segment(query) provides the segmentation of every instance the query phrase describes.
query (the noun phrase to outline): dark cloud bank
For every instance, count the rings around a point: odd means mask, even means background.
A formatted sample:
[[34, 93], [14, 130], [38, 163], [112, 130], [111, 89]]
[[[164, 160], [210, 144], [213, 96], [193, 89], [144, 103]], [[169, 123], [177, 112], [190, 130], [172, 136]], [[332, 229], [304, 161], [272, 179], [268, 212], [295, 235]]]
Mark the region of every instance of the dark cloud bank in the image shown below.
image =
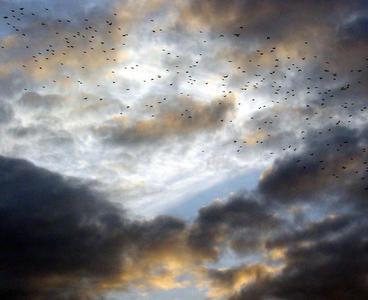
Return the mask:
[[[270, 172], [266, 172], [256, 192], [236, 194], [224, 202], [217, 202], [199, 210], [197, 218], [190, 224], [166, 215], [145, 221], [131, 220], [124, 211], [79, 179], [67, 178], [36, 166], [24, 160], [0, 157], [0, 189], [1, 193], [0, 218], [1, 245], [0, 250], [0, 296], [5, 299], [92, 299], [102, 294], [111, 283], [114, 288], [125, 289], [136, 283], [131, 274], [134, 270], [148, 267], [147, 274], [154, 273], [157, 261], [170, 257], [179, 261], [185, 260], [188, 268], [194, 264], [204, 267], [204, 263], [217, 261], [226, 249], [231, 249], [241, 256], [254, 252], [284, 249], [284, 269], [271, 276], [265, 271], [265, 267], [251, 267], [224, 271], [206, 270], [207, 281], [217, 286], [234, 286], [234, 276], [240, 272], [257, 272], [257, 279], [230, 295], [230, 299], [365, 299], [368, 295], [368, 241], [367, 237], [368, 223], [366, 218], [367, 182], [345, 171], [338, 171], [339, 178], [328, 179], [329, 168], [336, 167], [336, 163], [346, 164], [343, 157], [353, 158], [358, 165], [366, 166], [367, 157], [362, 147], [365, 137], [363, 132], [354, 132], [344, 128], [338, 128], [329, 143], [336, 146], [345, 141], [347, 145], [343, 156], [336, 160], [338, 154], [320, 151], [317, 159], [307, 155], [325, 145], [327, 141], [311, 139], [305, 152], [276, 161]], [[296, 205], [310, 205], [317, 202], [321, 207], [325, 206], [330, 214], [317, 220], [306, 220], [302, 218], [289, 219], [291, 208]], [[315, 165], [322, 159], [325, 163], [325, 170]], [[307, 170], [302, 172], [296, 161], [300, 161]], [[151, 282], [148, 275], [138, 280]], [[334, 194], [328, 191], [333, 185]], [[292, 190], [285, 188], [285, 184], [291, 186]]]

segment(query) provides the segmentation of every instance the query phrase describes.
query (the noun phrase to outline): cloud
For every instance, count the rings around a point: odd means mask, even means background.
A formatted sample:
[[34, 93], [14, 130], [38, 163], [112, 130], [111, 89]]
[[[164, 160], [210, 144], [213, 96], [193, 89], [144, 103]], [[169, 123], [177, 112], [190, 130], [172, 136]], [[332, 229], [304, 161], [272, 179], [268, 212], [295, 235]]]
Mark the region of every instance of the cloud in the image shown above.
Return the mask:
[[[127, 54], [121, 47], [117, 48], [116, 43], [121, 44], [122, 35], [142, 17], [136, 10], [149, 12], [157, 7], [156, 1], [139, 7], [132, 5], [131, 1], [112, 1], [106, 6], [94, 2], [89, 5], [76, 4], [70, 2], [65, 4], [62, 12], [56, 3], [50, 3], [48, 10], [58, 11], [58, 15], [48, 14], [46, 10], [38, 3], [33, 7], [24, 6], [23, 15], [19, 16], [20, 11], [15, 12], [23, 21], [22, 27], [18, 24], [13, 28], [25, 36], [13, 32], [1, 40], [3, 47], [8, 50], [4, 53], [6, 58], [3, 62], [1, 74], [4, 78], [15, 73], [37, 83], [54, 80], [61, 82], [66, 81], [65, 85], [73, 83], [80, 84], [76, 81], [66, 80], [67, 76], [76, 76], [86, 78], [94, 78], [94, 70], [105, 70], [126, 60]], [[9, 3], [3, 2], [4, 12], [9, 12], [15, 7], [10, 7]], [[112, 29], [110, 23], [117, 24], [124, 24], [124, 31], [121, 27]]]
[[[194, 226], [172, 217], [163, 216], [150, 220], [130, 220], [121, 208], [105, 199], [104, 195], [89, 186], [89, 183], [76, 178], [66, 177], [38, 167], [24, 160], [2, 157], [0, 161], [1, 171], [0, 189], [2, 197], [0, 229], [1, 243], [0, 257], [2, 282], [0, 289], [1, 296], [10, 299], [26, 298], [31, 299], [61, 299], [66, 298], [85, 299], [112, 289], [126, 289], [132, 286], [145, 290], [149, 288], [167, 289], [185, 286], [189, 283], [178, 278], [184, 273], [199, 276], [203, 271], [205, 262], [210, 256], [203, 257], [197, 243], [192, 243], [198, 232], [198, 224], [204, 229], [211, 215], [215, 216], [216, 212], [225, 219], [216, 220], [215, 228], [227, 226], [232, 227], [233, 232], [243, 229], [255, 227], [261, 221], [264, 227], [272, 226], [276, 221], [273, 217], [263, 213], [256, 204], [240, 198], [220, 206], [216, 204], [202, 211]], [[212, 238], [216, 235], [221, 239], [222, 231], [213, 231]], [[241, 215], [250, 210], [248, 219], [242, 220]], [[240, 208], [239, 212], [233, 210]]]
[[242, 286], [251, 284], [256, 281], [264, 280], [272, 276], [275, 271], [272, 267], [260, 264], [251, 265], [239, 266], [234, 268], [224, 269], [220, 269], [208, 270], [207, 274], [211, 287], [208, 296], [215, 299], [228, 297], [240, 291]]
[[14, 116], [14, 112], [12, 108], [9, 104], [5, 103], [1, 103], [3, 104], [0, 107], [0, 124], [4, 124], [8, 123], [12, 120]]
[[[242, 292], [232, 297], [231, 299], [283, 299], [345, 299], [352, 298], [361, 299], [367, 297], [367, 257], [366, 252], [368, 243], [360, 233], [367, 229], [367, 223], [363, 218], [359, 218], [357, 223], [357, 215], [350, 220], [352, 224], [350, 229], [341, 231], [341, 226], [331, 226], [331, 219], [314, 225], [314, 231], [321, 229], [319, 240], [316, 235], [310, 235], [309, 229], [300, 232], [299, 237], [284, 242], [287, 246], [286, 265], [280, 274], [271, 278], [262, 279], [244, 288]], [[305, 239], [300, 239], [301, 235], [305, 235]], [[328, 223], [331, 230], [326, 229]], [[338, 234], [335, 230], [340, 227]]]
[[[364, 190], [357, 194], [355, 185], [348, 182], [341, 186], [340, 201], [350, 196], [350, 206], [343, 206], [335, 210], [336, 214], [327, 216], [318, 221], [305, 219], [288, 220], [287, 211], [303, 199], [303, 203], [328, 201], [320, 192], [333, 183], [329, 181], [313, 186], [311, 195], [303, 182], [315, 178], [317, 183], [325, 176], [315, 168], [313, 159], [302, 162], [314, 172], [310, 174], [294, 170], [293, 159], [287, 156], [282, 160], [276, 161], [271, 172], [264, 175], [257, 191], [235, 194], [225, 201], [217, 201], [200, 209], [192, 223], [168, 216], [162, 216], [149, 220], [133, 220], [120, 208], [107, 200], [106, 196], [91, 188], [89, 183], [76, 178], [66, 177], [38, 167], [24, 160], [1, 157], [0, 187], [2, 198], [0, 209], [0, 233], [3, 244], [0, 248], [3, 284], [0, 290], [3, 296], [11, 299], [26, 297], [30, 299], [65, 298], [86, 299], [113, 290], [127, 290], [134, 287], [139, 290], [183, 288], [193, 283], [190, 278], [197, 278], [197, 284], [208, 286], [208, 296], [213, 298], [252, 299], [278, 298], [283, 299], [337, 299], [353, 295], [360, 297], [366, 296], [366, 241], [360, 233], [367, 229], [365, 218], [366, 206], [361, 205]], [[307, 135], [308, 145], [300, 157], [329, 143], [344, 148], [345, 155], [359, 155], [358, 141], [364, 140], [360, 131], [352, 131], [338, 126], [333, 135], [326, 139], [314, 139], [312, 135]], [[247, 263], [224, 269], [211, 267], [207, 264], [219, 262], [225, 253], [229, 250], [241, 257], [257, 254], [265, 257], [258, 263]], [[292, 184], [295, 192], [289, 194], [279, 184], [291, 180], [298, 180]], [[339, 151], [326, 154], [336, 160]], [[286, 200], [284, 209], [275, 203]], [[345, 275], [354, 272], [348, 281]], [[183, 279], [182, 275], [187, 275], [190, 279]]]
[[189, 99], [179, 99], [178, 103], [162, 109], [159, 108], [158, 113], [153, 115], [149, 118], [141, 120], [130, 120], [124, 117], [117, 117], [95, 128], [96, 134], [100, 136], [105, 142], [117, 145], [124, 145], [156, 142], [166, 138], [172, 138], [183, 137], [208, 130], [214, 130], [221, 128], [232, 112], [234, 108], [234, 101], [230, 100], [222, 101], [216, 100], [206, 103]]
[[285, 202], [289, 200], [295, 202], [298, 198], [302, 201], [306, 199], [319, 201], [322, 193], [330, 193], [330, 195], [341, 193], [341, 189], [345, 189], [350, 185], [353, 178], [358, 178], [359, 171], [361, 171], [366, 157], [365, 151], [362, 151], [362, 147], [361, 143], [363, 139], [362, 131], [355, 130], [344, 127], [335, 126], [334, 128], [324, 128], [320, 129], [321, 134], [317, 134], [310, 132], [306, 134], [306, 143], [302, 151], [296, 154], [289, 155], [282, 159], [276, 160], [274, 164], [264, 173], [259, 184], [259, 189], [261, 192], [274, 200]]
[[[219, 1], [192, 1], [184, 5], [178, 4], [181, 12], [183, 21], [188, 22], [189, 26], [196, 26], [200, 29], [202, 25], [205, 30], [215, 30], [221, 33], [229, 33], [235, 41], [234, 33], [240, 33], [240, 37], [244, 36], [259, 40], [263, 40], [266, 36], [270, 36], [272, 40], [289, 39], [294, 39], [317, 38], [316, 30], [320, 30], [342, 20], [343, 14], [352, 13], [360, 5], [360, 1], [354, 1], [348, 4], [343, 1], [337, 1], [332, 7], [323, 1], [316, 1], [296, 3], [292, 1], [243, 1], [233, 0], [226, 3]], [[301, 11], [305, 12], [301, 17], [299, 13]], [[300, 35], [296, 36], [295, 31], [300, 32]], [[291, 23], [294, 27], [290, 28]], [[310, 26], [305, 27], [306, 23]]]
[[[79, 295], [84, 292], [79, 291], [84, 277], [87, 286], [92, 285], [94, 281], [100, 282], [102, 278], [117, 275], [121, 267], [121, 250], [129, 241], [129, 227], [115, 206], [102, 200], [97, 192], [90, 190], [85, 184], [73, 179], [67, 179], [59, 175], [37, 167], [26, 161], [1, 157], [1, 179], [0, 188], [2, 196], [1, 212], [2, 220], [0, 225], [2, 246], [1, 254], [2, 280], [1, 294], [8, 299], [22, 297], [38, 298], [61, 297], [64, 289], [66, 294], [71, 293]], [[69, 286], [73, 290], [75, 285], [76, 291], [69, 291]]]
[[[258, 189], [259, 197], [271, 206], [279, 207], [280, 203], [289, 210], [300, 205], [306, 205], [317, 214], [323, 214], [320, 220], [298, 218], [293, 221], [294, 225], [287, 225], [267, 239], [265, 248], [272, 261], [279, 261], [282, 267], [270, 276], [262, 278], [243, 286], [241, 290], [237, 289], [230, 298], [231, 300], [262, 299], [330, 299], [365, 298], [367, 294], [367, 256], [365, 252], [367, 248], [367, 241], [361, 233], [368, 229], [365, 216], [367, 207], [361, 200], [367, 196], [364, 177], [360, 181], [358, 175], [367, 171], [364, 167], [366, 159], [364, 130], [353, 130], [342, 127], [335, 127], [328, 137], [311, 134], [306, 134], [306, 144], [302, 152], [277, 160], [263, 176]], [[329, 151], [323, 149], [331, 146]], [[279, 251], [281, 255], [274, 256]], [[328, 211], [323, 212], [326, 206]]]
[[[92, 299], [102, 297], [108, 292], [126, 292], [132, 289], [145, 293], [152, 289], [165, 290], [195, 287], [206, 290], [208, 297], [216, 299], [367, 299], [367, 242], [364, 234], [367, 230], [368, 129], [366, 125], [367, 101], [367, 7], [364, 1], [335, 1], [333, 5], [323, 1], [173, 1], [150, 1], [85, 2], [81, 1], [52, 2], [48, 13], [37, 0], [33, 9], [38, 16], [30, 16], [31, 6], [26, 6], [21, 22], [25, 36], [15, 36], [4, 21], [1, 33], [0, 102], [1, 154], [23, 157], [29, 161], [0, 156], [0, 295], [7, 299]], [[167, 215], [143, 219], [131, 217], [156, 204], [152, 199], [165, 203], [189, 195], [193, 196], [204, 186], [211, 186], [211, 178], [223, 178], [231, 172], [242, 172], [254, 167], [265, 169], [255, 190], [235, 194], [202, 207], [190, 222]], [[138, 200], [134, 210], [124, 210], [110, 199], [111, 194], [121, 203]], [[12, 9], [14, 4], [3, 0], [4, 12]], [[84, 177], [67, 177], [60, 174], [78, 174]], [[50, 168], [40, 168], [28, 161]]]
[[[185, 227], [182, 221], [167, 217], [160, 217], [151, 222], [135, 222], [128, 220], [123, 210], [116, 205], [107, 201], [99, 192], [88, 187], [86, 183], [74, 178], [67, 178], [36, 166], [24, 160], [0, 157], [1, 171], [0, 188], [3, 202], [0, 207], [1, 251], [0, 259], [2, 267], [0, 274], [1, 280], [0, 292], [3, 297], [9, 299], [25, 298], [30, 299], [86, 299], [115, 284], [120, 288], [125, 288], [134, 282], [163, 287], [165, 278], [162, 274], [153, 272], [170, 256], [176, 257], [175, 246]], [[170, 272], [174, 270], [167, 270], [166, 280], [174, 284]]]
[[[243, 245], [243, 233], [249, 232], [254, 239], [281, 223], [276, 217], [262, 210], [261, 204], [240, 195], [221, 204], [215, 203], [201, 210], [197, 219], [191, 224], [170, 216], [161, 216], [151, 220], [131, 220], [121, 208], [110, 202], [96, 189], [92, 189], [89, 183], [76, 178], [65, 177], [34, 165], [27, 161], [2, 156], [0, 160], [1, 172], [0, 189], [2, 196], [0, 230], [1, 239], [0, 262], [2, 264], [0, 294], [8, 299], [26, 298], [31, 299], [64, 298], [86, 299], [113, 289], [127, 289], [134, 287], [144, 290], [151, 288], [168, 289], [187, 286], [189, 282], [180, 278], [184, 274], [200, 278], [206, 273], [205, 263], [209, 261], [217, 261], [230, 242], [232, 248], [239, 252], [255, 247], [256, 241], [248, 240], [252, 245]], [[214, 253], [215, 247], [223, 248]]]
[[65, 100], [62, 96], [56, 94], [42, 95], [39, 94], [35, 92], [27, 92], [23, 94], [19, 100], [19, 104], [29, 109], [30, 108], [36, 109], [38, 108], [50, 110], [56, 106], [61, 106]]
[[189, 242], [191, 246], [205, 257], [216, 260], [222, 252], [224, 247], [229, 246], [239, 253], [248, 253], [259, 249], [262, 245], [262, 238], [265, 238], [269, 232], [275, 230], [282, 224], [282, 220], [278, 217], [263, 204], [259, 202], [251, 196], [239, 194], [229, 198], [227, 202], [218, 202], [200, 209], [189, 236]]

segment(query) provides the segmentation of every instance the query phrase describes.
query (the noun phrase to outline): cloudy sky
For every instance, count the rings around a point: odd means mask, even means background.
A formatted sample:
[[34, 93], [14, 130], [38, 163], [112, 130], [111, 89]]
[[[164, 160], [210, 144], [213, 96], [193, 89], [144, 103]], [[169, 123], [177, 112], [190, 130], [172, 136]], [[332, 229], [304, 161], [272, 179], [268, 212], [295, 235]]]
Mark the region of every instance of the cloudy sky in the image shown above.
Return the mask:
[[2, 299], [61, 300], [175, 299], [222, 300], [332, 300], [368, 298], [368, 76], [368, 6], [366, 1], [223, 0], [64, 0], [0, 0], [0, 295]]

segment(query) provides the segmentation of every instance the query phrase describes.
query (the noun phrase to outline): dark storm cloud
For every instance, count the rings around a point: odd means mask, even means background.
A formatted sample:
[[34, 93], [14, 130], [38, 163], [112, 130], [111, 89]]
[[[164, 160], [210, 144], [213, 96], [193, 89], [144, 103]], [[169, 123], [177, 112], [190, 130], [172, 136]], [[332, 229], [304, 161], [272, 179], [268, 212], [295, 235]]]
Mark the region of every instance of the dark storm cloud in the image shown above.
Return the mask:
[[289, 232], [282, 233], [274, 238], [271, 238], [267, 243], [267, 247], [271, 249], [279, 247], [287, 247], [291, 245], [301, 244], [307, 242], [319, 242], [324, 240], [327, 236], [335, 234], [340, 235], [350, 228], [353, 223], [352, 220], [360, 215], [348, 214], [339, 217], [333, 216], [327, 218], [321, 221], [309, 223], [304, 228], [297, 230], [293, 229], [289, 229]]
[[[368, 245], [366, 237], [361, 233], [367, 231], [367, 223], [365, 219], [355, 216], [351, 221], [350, 229], [341, 232], [341, 226], [345, 221], [329, 221], [319, 223], [320, 228], [312, 228], [317, 235], [311, 233], [309, 228], [301, 232], [293, 238], [284, 242], [287, 247], [286, 266], [279, 275], [272, 278], [262, 279], [248, 286], [240, 294], [232, 296], [232, 300], [261, 299], [331, 299], [365, 299], [368, 295], [367, 271], [368, 267]], [[303, 244], [301, 236], [306, 236], [305, 241], [310, 244]]]
[[275, 215], [268, 207], [251, 196], [239, 194], [232, 197], [227, 201], [222, 203], [215, 203], [207, 207], [200, 209], [189, 236], [189, 244], [197, 251], [206, 257], [215, 258], [220, 254], [223, 247], [227, 244], [234, 250], [239, 253], [245, 253], [259, 248], [262, 244], [262, 240], [267, 234], [273, 230], [277, 230], [282, 224], [282, 219]]
[[[299, 222], [296, 227], [284, 227], [282, 232], [276, 232], [266, 243], [267, 251], [282, 251], [283, 269], [278, 273], [261, 277], [244, 286], [241, 292], [236, 292], [229, 298], [233, 300], [262, 299], [363, 299], [367, 297], [368, 283], [366, 279], [368, 275], [367, 269], [368, 259], [367, 253], [368, 245], [365, 234], [368, 224], [366, 218], [366, 205], [367, 193], [365, 177], [367, 160], [365, 129], [355, 130], [338, 126], [332, 129], [329, 136], [309, 133], [305, 136], [306, 144], [302, 152], [277, 160], [261, 181], [257, 193], [270, 205], [280, 202], [289, 208], [298, 203], [318, 203], [320, 208], [325, 203], [336, 203], [328, 210], [332, 213], [319, 221]], [[331, 202], [334, 198], [338, 202]]]
[[339, 126], [334, 126], [331, 128], [324, 128], [316, 132], [311, 131], [306, 134], [305, 143], [303, 150], [296, 154], [291, 154], [281, 159], [275, 161], [270, 170], [266, 171], [262, 179], [259, 184], [259, 191], [270, 199], [277, 200], [283, 202], [310, 199], [320, 200], [319, 196], [324, 192], [328, 192], [331, 194], [339, 193], [347, 187], [352, 178], [358, 179], [358, 174], [363, 172], [367, 156], [361, 144], [363, 131], [355, 130]]
[[211, 269], [207, 270], [208, 279], [212, 288], [211, 292], [209, 294], [210, 297], [224, 299], [230, 296], [244, 284], [251, 282], [255, 280], [263, 280], [268, 279], [272, 272], [272, 268], [267, 268], [267, 266], [260, 264], [256, 264], [252, 265], [241, 265], [233, 268], [220, 270], [216, 269]]
[[[366, 279], [368, 275], [368, 245], [366, 236], [367, 226], [366, 211], [360, 206], [363, 194], [367, 200], [367, 191], [362, 191], [361, 184], [358, 190], [353, 179], [353, 188], [349, 182], [340, 183], [339, 187], [334, 187], [340, 192], [337, 196], [342, 204], [348, 202], [352, 207], [347, 210], [336, 208], [337, 215], [332, 214], [319, 221], [300, 222], [294, 226], [282, 226], [267, 237], [265, 247], [272, 256], [273, 251], [282, 251], [283, 255], [279, 258], [284, 263], [281, 271], [274, 272], [263, 265], [245, 265], [223, 270], [208, 270], [208, 277], [214, 288], [212, 295], [222, 296], [227, 295], [231, 300], [298, 299], [363, 299], [367, 297], [368, 283]], [[263, 181], [258, 192], [258, 198], [266, 201], [257, 203], [236, 205], [237, 201], [232, 200], [222, 205], [213, 205], [200, 211], [196, 226], [202, 222], [207, 231], [195, 240], [201, 245], [210, 245], [210, 249], [216, 249], [212, 236], [218, 237], [221, 230], [216, 227], [220, 224], [232, 224], [230, 232], [237, 227], [238, 221], [247, 223], [247, 228], [252, 228], [253, 219], [259, 228], [263, 227], [257, 221], [267, 223], [266, 212], [272, 211], [272, 202], [287, 199], [286, 209], [290, 208], [303, 197], [305, 203], [312, 201], [321, 203], [324, 198], [320, 192], [332, 185], [339, 184], [332, 181], [320, 185], [325, 176], [318, 171], [311, 160], [304, 161], [306, 167], [312, 169], [311, 173], [297, 170], [288, 156], [274, 164], [274, 172], [266, 175], [270, 177]], [[361, 132], [350, 131], [345, 128], [338, 128], [332, 139], [322, 140], [320, 144], [337, 142], [338, 146], [348, 141], [345, 155], [359, 158], [358, 145], [363, 138]], [[309, 146], [300, 158], [307, 156], [308, 151], [320, 147], [318, 140], [310, 136], [308, 140]], [[336, 157], [336, 152], [331, 151], [324, 157], [332, 155], [331, 164], [338, 162], [337, 168], [342, 167]], [[262, 217], [257, 212], [256, 207], [261, 207]], [[306, 188], [311, 179], [315, 183]], [[225, 220], [227, 216], [231, 216], [229, 221]], [[248, 224], [249, 215], [253, 216]], [[227, 233], [228, 238], [232, 233]]]
[[[312, 223], [302, 224], [293, 230], [279, 215], [281, 211], [273, 209], [272, 201], [286, 198], [289, 204], [295, 203], [299, 198], [308, 193], [301, 182], [315, 177], [324, 178], [309, 159], [302, 162], [314, 171], [307, 175], [296, 170], [289, 157], [275, 163], [273, 171], [264, 178], [258, 191], [251, 194], [238, 194], [223, 202], [216, 202], [201, 209], [193, 224], [187, 224], [180, 220], [165, 216], [149, 221], [133, 221], [128, 219], [122, 211], [80, 180], [65, 177], [37, 167], [24, 160], [1, 157], [0, 187], [2, 198], [0, 209], [0, 232], [2, 244], [0, 252], [2, 284], [0, 288], [1, 294], [8, 299], [74, 299], [87, 299], [104, 291], [104, 286], [126, 288], [136, 283], [157, 286], [174, 286], [170, 279], [178, 276], [177, 270], [168, 270], [157, 277], [157, 267], [166, 261], [176, 261], [183, 270], [202, 268], [205, 262], [218, 260], [227, 247], [242, 255], [260, 251], [264, 245], [267, 250], [285, 249], [283, 270], [275, 275], [273, 268], [266, 265], [245, 265], [226, 270], [209, 269], [205, 271], [206, 281], [212, 286], [211, 295], [226, 295], [235, 299], [266, 299], [270, 297], [285, 299], [339, 299], [352, 295], [357, 298], [366, 296], [367, 244], [361, 233], [368, 229], [363, 214], [349, 213]], [[362, 139], [361, 133], [338, 126], [331, 139], [318, 139], [308, 136], [308, 145], [302, 158], [312, 151], [321, 151], [322, 144], [345, 145], [345, 155], [357, 155], [357, 146]], [[280, 187], [285, 181], [296, 188], [295, 193], [289, 194]], [[350, 192], [350, 202], [355, 202], [355, 190], [347, 188], [346, 195]], [[314, 185], [314, 197], [318, 197], [318, 189], [324, 189], [324, 185]], [[355, 274], [347, 279], [345, 274]], [[236, 292], [244, 285], [242, 292]], [[334, 156], [335, 152], [326, 155]]]
[[[238, 266], [221, 272], [216, 270], [211, 272], [210, 278], [225, 289], [232, 290], [231, 300], [298, 299], [363, 299], [367, 297], [367, 269], [368, 257], [366, 253], [368, 244], [364, 233], [367, 229], [366, 210], [366, 202], [368, 190], [367, 177], [368, 165], [366, 127], [362, 126], [355, 128], [342, 126], [335, 120], [312, 129], [305, 130], [303, 137], [303, 144], [294, 154], [286, 154], [275, 161], [270, 169], [265, 172], [254, 194], [269, 211], [274, 207], [279, 207], [276, 211], [287, 213], [296, 205], [312, 204], [321, 208], [325, 205], [330, 205], [328, 210], [330, 214], [317, 221], [299, 219], [295, 220], [295, 226], [285, 226], [269, 235], [265, 244], [266, 249], [271, 255], [276, 251], [283, 254], [278, 257], [283, 263], [282, 271], [274, 273], [264, 271], [256, 278], [244, 283], [241, 291], [235, 288], [234, 282], [240, 272]], [[283, 204], [284, 209], [280, 209], [279, 203]]]
[[[260, 239], [281, 225], [281, 219], [267, 211], [266, 207], [254, 200], [238, 194], [224, 203], [215, 203], [202, 209], [193, 224], [188, 224], [178, 219], [167, 216], [158, 217], [150, 221], [135, 221], [129, 219], [121, 208], [106, 200], [104, 196], [79, 179], [65, 177], [38, 167], [24, 160], [2, 157], [0, 161], [0, 188], [1, 194], [0, 217], [0, 230], [1, 244], [0, 251], [1, 277], [0, 292], [1, 296], [8, 299], [88, 299], [104, 292], [107, 287], [125, 289], [135, 284], [143, 284], [154, 287], [175, 286], [175, 278], [182, 273], [198, 272], [206, 261], [216, 261], [228, 245], [238, 253], [245, 253], [260, 246]], [[179, 267], [165, 270], [165, 264], [171, 265], [174, 261]], [[247, 272], [255, 272], [247, 267]]]
[[85, 183], [73, 178], [67, 178], [36, 166], [24, 160], [0, 157], [0, 189], [1, 193], [0, 216], [0, 234], [1, 238], [0, 263], [2, 267], [0, 273], [0, 293], [3, 299], [87, 299], [89, 295], [97, 293], [103, 283], [115, 280], [124, 273], [124, 261], [130, 250], [135, 249], [134, 254], [130, 254], [132, 259], [144, 251], [155, 251], [157, 244], [165, 245], [172, 236], [183, 230], [184, 226], [182, 222], [172, 218], [161, 217], [150, 223], [141, 222], [135, 223], [127, 220], [120, 208], [104, 199], [102, 195], [88, 187]]
[[[127, 222], [120, 217], [119, 210], [113, 205], [103, 201], [98, 195], [76, 180], [67, 179], [59, 175], [37, 167], [26, 161], [1, 157], [0, 179], [1, 201], [0, 211], [1, 219], [1, 253], [0, 257], [2, 268], [1, 272], [2, 282], [0, 289], [2, 297], [10, 299], [32, 298], [43, 297], [44, 299], [63, 295], [64, 288], [68, 294], [68, 281], [74, 278], [92, 280], [96, 280], [100, 277], [111, 276], [118, 273], [121, 263], [121, 250], [129, 238]], [[52, 282], [53, 275], [57, 278], [54, 286], [46, 284], [49, 278]], [[78, 282], [73, 282], [78, 290]]]
[[[242, 196], [238, 196], [222, 204], [214, 204], [201, 210], [199, 216], [192, 225], [168, 216], [162, 216], [149, 221], [130, 221], [120, 207], [106, 200], [104, 196], [79, 179], [65, 177], [38, 167], [25, 160], [2, 157], [0, 159], [0, 189], [1, 193], [0, 216], [0, 264], [2, 265], [0, 291], [1, 296], [8, 299], [88, 299], [103, 292], [106, 286], [123, 289], [135, 284], [144, 284], [148, 286], [171, 286], [175, 277], [182, 272], [193, 272], [209, 259], [215, 261], [221, 252], [211, 253], [215, 247], [223, 247], [230, 239], [239, 253], [241, 241], [244, 237], [238, 234], [245, 230], [256, 239], [262, 230], [268, 230], [280, 223], [277, 217], [265, 211], [261, 204]], [[165, 262], [178, 263], [181, 270], [169, 269], [164, 272]]]

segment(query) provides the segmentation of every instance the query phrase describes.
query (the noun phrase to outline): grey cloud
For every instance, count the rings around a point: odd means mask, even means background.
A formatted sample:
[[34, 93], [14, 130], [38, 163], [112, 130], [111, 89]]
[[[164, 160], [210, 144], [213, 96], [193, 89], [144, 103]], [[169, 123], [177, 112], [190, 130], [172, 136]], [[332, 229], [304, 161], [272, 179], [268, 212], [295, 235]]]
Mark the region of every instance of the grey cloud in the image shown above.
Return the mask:
[[[222, 251], [213, 252], [217, 247], [224, 248], [232, 239], [232, 248], [240, 253], [244, 248], [233, 246], [241, 243], [242, 235], [236, 233], [244, 232], [252, 235], [255, 244], [259, 236], [263, 236], [262, 231], [270, 231], [282, 222], [257, 201], [241, 196], [235, 197], [221, 204], [214, 204], [202, 209], [193, 224], [186, 223], [181, 220], [167, 216], [158, 217], [150, 221], [129, 219], [121, 208], [107, 200], [104, 195], [91, 188], [88, 183], [76, 178], [66, 177], [35, 166], [25, 160], [1, 157], [0, 162], [0, 187], [2, 198], [0, 209], [1, 246], [0, 251], [1, 273], [0, 295], [9, 299], [87, 299], [103, 294], [104, 290], [103, 286], [110, 284], [120, 289], [126, 289], [137, 283], [150, 285], [159, 280], [157, 270], [165, 271], [165, 259], [183, 264], [183, 268], [180, 272], [192, 272], [201, 267], [207, 260], [216, 261]], [[167, 270], [166, 276], [176, 276]]]
[[3, 102], [0, 107], [0, 124], [4, 124], [8, 123], [12, 120], [14, 116], [14, 112], [12, 108], [8, 103], [4, 102]]
[[260, 202], [252, 196], [243, 195], [239, 194], [232, 197], [227, 201], [223, 203], [216, 203], [204, 208], [200, 209], [189, 236], [189, 242], [191, 246], [203, 255], [212, 258], [216, 258], [220, 254], [223, 247], [227, 244], [240, 254], [255, 250], [261, 246], [262, 237], [265, 237], [268, 233], [278, 229], [283, 224], [283, 220], [272, 212], [264, 203]]
[[58, 106], [62, 106], [66, 102], [65, 98], [61, 96], [56, 94], [52, 94], [42, 95], [38, 93], [34, 92], [26, 92], [20, 97], [19, 101], [19, 105], [23, 106], [27, 108], [50, 110], [51, 109]]
[[[0, 253], [1, 273], [0, 295], [8, 299], [88, 299], [102, 295], [105, 290], [102, 286], [110, 284], [120, 289], [126, 289], [135, 284], [153, 284], [171, 277], [160, 278], [158, 270], [167, 276], [177, 276], [170, 270], [164, 270], [166, 260], [182, 263], [184, 268], [181, 272], [192, 272], [201, 267], [205, 261], [219, 259], [209, 253], [209, 247], [221, 246], [224, 242], [219, 241], [215, 243], [209, 239], [222, 238], [221, 227], [227, 227], [226, 236], [246, 228], [266, 230], [280, 223], [277, 218], [263, 211], [259, 203], [240, 197], [235, 198], [221, 205], [215, 204], [201, 210], [195, 224], [188, 224], [178, 219], [167, 216], [161, 216], [149, 221], [129, 219], [121, 207], [108, 201], [103, 194], [91, 188], [89, 183], [76, 178], [65, 177], [36, 166], [25, 160], [2, 157], [0, 159], [0, 188], [2, 200], [0, 207], [0, 229], [1, 242]], [[210, 234], [210, 237], [204, 235], [209, 244], [205, 245], [204, 240], [200, 245], [196, 239], [202, 233]], [[186, 270], [185, 267], [195, 268]]]
[[365, 153], [361, 148], [360, 143], [362, 139], [358, 130], [354, 130], [343, 127], [334, 127], [333, 129], [325, 128], [321, 129], [321, 134], [310, 132], [306, 134], [306, 144], [303, 150], [299, 153], [290, 155], [285, 158], [277, 160], [271, 168], [265, 174], [259, 185], [260, 192], [275, 200], [278, 199], [283, 202], [290, 200], [294, 201], [299, 198], [318, 200], [322, 192], [341, 193], [339, 188], [345, 189], [346, 180], [351, 176], [357, 177], [354, 171], [360, 170], [364, 165]]
[[[67, 178], [36, 166], [24, 160], [0, 157], [0, 184], [1, 195], [0, 215], [1, 241], [0, 259], [2, 267], [0, 274], [1, 279], [0, 290], [2, 297], [9, 299], [89, 299], [100, 292], [101, 284], [116, 280], [124, 273], [125, 259], [134, 259], [131, 249], [136, 249], [135, 254], [153, 250], [155, 244], [163, 244], [179, 231], [183, 230], [183, 223], [171, 218], [161, 217], [150, 223], [129, 221], [121, 208], [105, 200], [103, 195], [92, 189], [85, 183], [75, 178]], [[124, 287], [129, 284], [129, 280], [119, 284]]]
[[131, 145], [150, 142], [150, 143], [159, 141], [163, 139], [186, 136], [208, 130], [215, 130], [222, 127], [225, 121], [231, 113], [234, 108], [233, 101], [224, 101], [214, 100], [207, 104], [205, 104], [189, 99], [179, 101], [178, 105], [170, 106], [161, 110], [151, 118], [140, 120], [127, 121], [123, 118], [120, 119], [116, 118], [95, 128], [94, 131], [104, 142], [116, 145]]
[[[330, 235], [336, 234], [337, 226], [329, 226], [331, 230], [322, 229], [324, 236], [320, 241], [315, 238], [308, 235], [308, 228], [305, 232], [311, 245], [304, 246], [295, 242], [300, 241], [298, 237], [294, 242], [290, 240], [286, 244], [288, 248], [286, 256], [286, 266], [279, 275], [271, 278], [263, 279], [259, 280], [243, 289], [238, 295], [231, 297], [232, 300], [263, 299], [363, 299], [367, 297], [367, 271], [368, 257], [366, 253], [368, 245], [366, 239], [360, 234], [367, 229], [367, 224], [365, 220], [360, 218], [353, 218], [349, 221], [353, 222], [351, 229], [335, 238], [330, 238]], [[322, 222], [319, 226], [326, 227]]]

